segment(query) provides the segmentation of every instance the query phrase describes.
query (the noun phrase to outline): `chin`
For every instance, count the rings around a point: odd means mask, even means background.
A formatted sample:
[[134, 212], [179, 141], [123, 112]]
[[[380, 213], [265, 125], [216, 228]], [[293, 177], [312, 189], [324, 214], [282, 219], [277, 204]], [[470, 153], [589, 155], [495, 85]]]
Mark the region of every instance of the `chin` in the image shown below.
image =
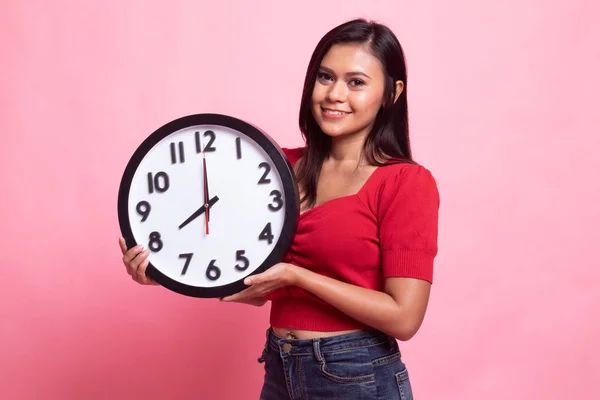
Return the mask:
[[345, 122], [337, 121], [328, 121], [320, 118], [316, 120], [317, 124], [320, 128], [322, 132], [329, 136], [335, 137], [344, 135], [353, 132], [352, 126]]
[[350, 133], [350, 131], [349, 130], [342, 127], [335, 127], [329, 126], [326, 124], [319, 124], [320, 127], [322, 132], [326, 135], [332, 137], [337, 137], [346, 135]]
[[352, 136], [364, 131], [364, 128], [360, 126], [350, 126], [347, 124], [338, 124], [320, 121], [317, 121], [317, 123], [321, 129], [324, 134], [332, 138], [335, 138], [345, 136], [347, 137]]

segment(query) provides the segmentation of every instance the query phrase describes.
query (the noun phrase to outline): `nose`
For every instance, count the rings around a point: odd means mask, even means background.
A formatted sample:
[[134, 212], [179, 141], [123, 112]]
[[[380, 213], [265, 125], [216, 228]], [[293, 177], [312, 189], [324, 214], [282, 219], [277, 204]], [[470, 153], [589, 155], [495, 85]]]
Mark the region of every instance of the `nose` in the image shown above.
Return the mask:
[[343, 102], [347, 95], [347, 88], [344, 82], [337, 81], [330, 85], [327, 95], [328, 100], [332, 102]]

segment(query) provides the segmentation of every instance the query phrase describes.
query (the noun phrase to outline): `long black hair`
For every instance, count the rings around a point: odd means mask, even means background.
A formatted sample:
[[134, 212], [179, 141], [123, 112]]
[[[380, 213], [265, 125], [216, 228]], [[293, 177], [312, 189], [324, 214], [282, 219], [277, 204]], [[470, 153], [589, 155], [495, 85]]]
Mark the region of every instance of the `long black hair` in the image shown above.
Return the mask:
[[[385, 79], [383, 104], [377, 115], [372, 129], [365, 141], [362, 154], [371, 165], [383, 165], [388, 157], [403, 162], [413, 163], [409, 139], [407, 95], [407, 76], [404, 52], [396, 36], [387, 26], [374, 22], [369, 22], [364, 19], [355, 19], [342, 24], [329, 31], [318, 43], [312, 55], [307, 69], [301, 101], [299, 116], [299, 125], [307, 148], [299, 164], [297, 177], [303, 191], [302, 202], [306, 202], [309, 209], [315, 205], [317, 184], [323, 162], [329, 155], [331, 148], [331, 137], [323, 133], [312, 114], [311, 100], [318, 72], [323, 58], [333, 45], [349, 43], [365, 44], [374, 56], [378, 58], [383, 66]], [[395, 81], [402, 80], [404, 84], [403, 90], [395, 103], [396, 89]]]

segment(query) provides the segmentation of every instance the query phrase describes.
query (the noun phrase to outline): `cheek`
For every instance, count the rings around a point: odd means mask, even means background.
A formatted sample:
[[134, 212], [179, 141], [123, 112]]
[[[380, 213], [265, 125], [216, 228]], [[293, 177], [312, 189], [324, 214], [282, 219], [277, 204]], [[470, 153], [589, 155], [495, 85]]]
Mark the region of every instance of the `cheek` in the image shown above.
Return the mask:
[[325, 96], [325, 91], [323, 87], [317, 84], [316, 84], [313, 90], [311, 99], [313, 107], [323, 102], [323, 100]]
[[361, 92], [356, 94], [356, 96], [353, 96], [351, 105], [353, 109], [356, 113], [360, 113], [369, 114], [376, 113], [382, 105], [382, 94], [369, 92]]

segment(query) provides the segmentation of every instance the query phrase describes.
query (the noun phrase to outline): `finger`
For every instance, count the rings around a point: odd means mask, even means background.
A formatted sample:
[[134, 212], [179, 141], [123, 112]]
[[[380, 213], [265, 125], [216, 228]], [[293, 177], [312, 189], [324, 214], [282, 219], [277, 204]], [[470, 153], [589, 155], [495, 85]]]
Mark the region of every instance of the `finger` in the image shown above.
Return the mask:
[[263, 272], [263, 273], [247, 277], [244, 281], [244, 284], [249, 285], [254, 285], [262, 283], [268, 282], [271, 278], [270, 274], [267, 273], [270, 271], [268, 271]]
[[245, 304], [259, 307], [265, 304], [266, 302], [266, 300], [262, 298], [252, 298], [254, 299], [250, 299], [241, 301], [237, 301], [237, 303]]
[[131, 266], [130, 262], [127, 262], [125, 261], [125, 257], [123, 257], [123, 264], [125, 265], [127, 273], [131, 276], [133, 276], [134, 275], [132, 266]]
[[141, 269], [145, 269], [144, 262], [143, 261], [140, 265], [132, 275], [132, 280], [139, 284], [144, 285], [159, 285], [155, 281], [146, 275], [137, 272]]
[[146, 259], [141, 263], [139, 268], [138, 269], [138, 279], [141, 284], [158, 286], [160, 284], [157, 282], [146, 274], [148, 265], [149, 265], [149, 259], [146, 255]]
[[252, 286], [255, 290], [252, 295], [253, 298], [263, 298], [272, 292], [284, 286], [285, 285], [282, 285], [277, 282], [267, 282], [269, 283], [262, 284], [258, 286]]
[[131, 273], [131, 277], [133, 281], [139, 284], [140, 282], [139, 283], [137, 274], [133, 273], [132, 275]]
[[276, 281], [282, 278], [282, 274], [283, 270], [280, 264], [273, 265], [274, 266], [259, 274], [250, 276], [245, 279], [244, 283], [248, 285], [264, 284], [264, 283]]
[[247, 289], [241, 292], [237, 293], [236, 293], [232, 295], [223, 297], [220, 300], [223, 302], [236, 302], [241, 301], [246, 298], [246, 293], [245, 293]]
[[135, 259], [139, 254], [137, 250], [131, 249], [129, 252], [124, 255], [122, 259], [125, 266], [128, 274], [132, 276], [135, 275], [135, 269], [137, 264], [133, 263]]
[[138, 245], [128, 250], [123, 256], [123, 261], [126, 265], [131, 263], [133, 259], [135, 259], [136, 256], [143, 251], [143, 247], [142, 245]]
[[122, 237], [119, 238], [119, 243], [123, 256], [127, 251], [127, 247], [125, 241], [126, 240]]
[[138, 282], [142, 284], [148, 285], [152, 283], [154, 281], [146, 275], [146, 270], [149, 263], [149, 260], [146, 255], [146, 257], [142, 262], [137, 270]]
[[149, 250], [145, 250], [140, 253], [132, 260], [130, 264], [132, 276], [134, 275], [138, 275], [138, 270], [143, 262], [148, 256], [149, 254]]
[[259, 292], [260, 288], [253, 286], [242, 291], [226, 297], [223, 297], [221, 300], [224, 302], [242, 302], [258, 297], [257, 294]]
[[236, 294], [232, 295], [219, 298], [220, 301], [223, 302], [231, 302], [235, 301], [240, 297]]

